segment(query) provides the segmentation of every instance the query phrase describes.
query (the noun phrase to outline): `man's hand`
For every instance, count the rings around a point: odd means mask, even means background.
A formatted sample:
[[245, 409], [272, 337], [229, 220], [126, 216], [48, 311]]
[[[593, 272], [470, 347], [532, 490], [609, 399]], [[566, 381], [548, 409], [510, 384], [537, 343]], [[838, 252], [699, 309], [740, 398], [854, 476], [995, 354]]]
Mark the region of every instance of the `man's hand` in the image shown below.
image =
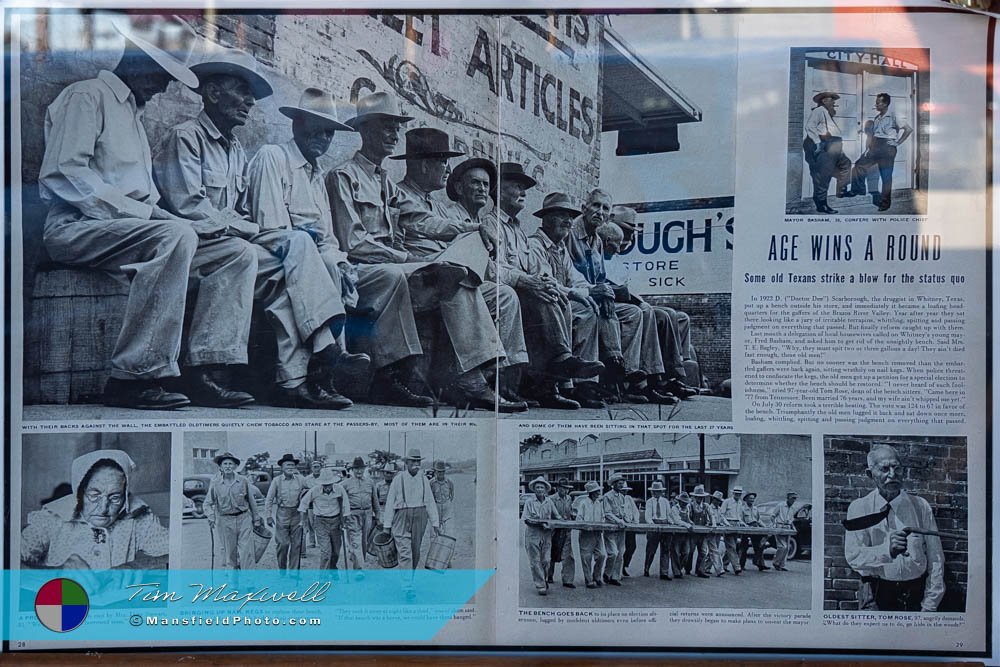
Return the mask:
[[359, 279], [357, 268], [348, 262], [344, 261], [338, 263], [338, 268], [340, 271], [342, 279], [348, 286], [348, 291], [356, 290]]
[[193, 220], [187, 221], [193, 228], [200, 238], [207, 239], [213, 239], [223, 236], [228, 228], [227, 224], [220, 222], [208, 220]]
[[890, 557], [895, 558], [900, 555], [907, 555], [908, 539], [907, 533], [903, 531], [895, 531], [890, 534], [890, 545], [889, 549]]
[[185, 220], [158, 206], [153, 205], [150, 217], [151, 220]]
[[592, 298], [587, 290], [583, 289], [571, 289], [567, 295], [569, 299], [580, 303], [586, 306], [594, 312], [599, 314], [599, 308], [597, 302]]
[[249, 239], [261, 232], [258, 225], [248, 220], [233, 216], [227, 220], [229, 226], [228, 231], [228, 235], [245, 239]]
[[600, 283], [590, 287], [590, 296], [595, 299], [601, 299], [614, 300], [614, 293], [611, 287], [605, 283]]
[[487, 251], [491, 256], [495, 256], [497, 245], [498, 227], [491, 219], [479, 225], [479, 233], [482, 241]]
[[433, 526], [431, 527], [432, 533], [432, 537], [436, 537], [440, 534], [440, 530], [438, 526]]
[[267, 520], [267, 524], [269, 527], [273, 527], [275, 523], [273, 518], [272, 517], [268, 517]]

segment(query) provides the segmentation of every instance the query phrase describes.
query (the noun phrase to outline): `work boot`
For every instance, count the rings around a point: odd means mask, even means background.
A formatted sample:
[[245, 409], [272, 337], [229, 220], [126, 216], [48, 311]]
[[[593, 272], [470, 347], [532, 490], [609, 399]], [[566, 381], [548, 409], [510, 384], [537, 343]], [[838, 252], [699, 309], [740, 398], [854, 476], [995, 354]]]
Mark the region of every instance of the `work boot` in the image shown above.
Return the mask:
[[605, 369], [605, 365], [598, 361], [588, 361], [584, 360], [579, 357], [572, 355], [561, 361], [553, 362], [549, 365], [548, 373], [558, 378], [566, 380], [575, 379], [585, 379], [598, 376]]
[[538, 403], [540, 407], [544, 408], [562, 410], [580, 410], [581, 404], [571, 399], [562, 396], [553, 388], [550, 393], [539, 395], [538, 399]]
[[398, 362], [381, 369], [373, 380], [370, 391], [370, 399], [373, 403], [406, 407], [432, 407], [436, 401], [432, 397], [421, 394], [411, 389], [410, 382], [412, 374], [407, 374]]
[[497, 396], [486, 383], [481, 372], [475, 369], [461, 375], [452, 383], [447, 392], [447, 399], [454, 407], [469, 409], [495, 410], [501, 413], [510, 413], [527, 411], [528, 405], [522, 402], [515, 403]]
[[568, 397], [577, 402], [582, 407], [593, 409], [606, 409], [607, 405], [602, 397], [602, 391], [596, 383], [590, 382], [580, 382], [571, 390]]
[[222, 386], [212, 375], [209, 368], [200, 366], [188, 368], [182, 379], [186, 394], [192, 404], [200, 406], [223, 408], [235, 408], [255, 403], [254, 397], [248, 393], [230, 390]]
[[157, 381], [145, 380], [123, 380], [116, 378], [109, 378], [105, 386], [103, 397], [104, 404], [113, 407], [120, 407], [144, 410], [172, 410], [190, 405], [191, 401], [184, 394], [175, 392], [168, 392]]
[[274, 404], [280, 407], [289, 407], [303, 409], [341, 410], [354, 405], [350, 400], [338, 394], [332, 395], [323, 389], [308, 382], [303, 383], [293, 388], [277, 387]]

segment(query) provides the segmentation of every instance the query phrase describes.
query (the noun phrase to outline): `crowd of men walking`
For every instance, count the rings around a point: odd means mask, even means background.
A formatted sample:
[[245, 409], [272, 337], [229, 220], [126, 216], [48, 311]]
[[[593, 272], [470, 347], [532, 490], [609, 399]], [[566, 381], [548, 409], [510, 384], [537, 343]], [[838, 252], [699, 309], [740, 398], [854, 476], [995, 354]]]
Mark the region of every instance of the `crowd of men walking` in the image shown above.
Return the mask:
[[[744, 494], [742, 486], [735, 486], [729, 499], [720, 492], [707, 493], [703, 485], [698, 485], [690, 492], [672, 493], [668, 499], [662, 481], [653, 481], [643, 513], [638, 508], [623, 475], [613, 473], [608, 480], [609, 490], [603, 494], [601, 485], [595, 481], [586, 482], [584, 493], [571, 495], [573, 485], [566, 479], [558, 480], [554, 494], [551, 484], [539, 476], [528, 485], [535, 496], [525, 499], [522, 516], [525, 527], [525, 542], [533, 583], [539, 595], [548, 595], [554, 580], [556, 563], [560, 563], [562, 587], [576, 589], [577, 569], [571, 538], [572, 532], [578, 532], [578, 547], [585, 587], [593, 589], [605, 586], [622, 586], [625, 577], [636, 576], [629, 571], [636, 548], [636, 530], [625, 530], [631, 524], [650, 524], [676, 526], [684, 529], [722, 527], [793, 528], [793, 506], [798, 493], [788, 492], [785, 505], [779, 507], [771, 522], [763, 524], [759, 510], [755, 507], [756, 493]], [[728, 572], [739, 576], [745, 569], [749, 549], [753, 550], [752, 563], [759, 570], [787, 571], [785, 565], [789, 547], [788, 535], [775, 535], [777, 549], [771, 566], [765, 565], [763, 553], [766, 535], [746, 535], [728, 531], [721, 533], [647, 532], [643, 562], [643, 577], [658, 576], [663, 580], [682, 579], [686, 573], [700, 578], [721, 577]], [[545, 523], [552, 520], [575, 521], [587, 524], [586, 528], [548, 528]], [[594, 523], [614, 524], [618, 529], [594, 530]]]
[[[636, 232], [635, 210], [613, 206], [610, 194], [593, 189], [580, 207], [568, 193], [550, 192], [534, 215], [542, 225], [530, 238], [523, 226], [526, 191], [539, 185], [518, 163], [495, 163], [452, 150], [449, 134], [429, 127], [405, 132], [405, 149], [396, 154], [400, 133], [413, 118], [402, 113], [396, 100], [384, 91], [358, 97], [353, 118], [340, 122], [335, 98], [319, 88], [307, 88], [296, 102], [278, 107], [291, 124], [291, 140], [260, 146], [251, 160], [234, 131], [248, 122], [256, 102], [274, 92], [252, 55], [209, 43], [180, 59], [118, 24], [127, 47], [115, 68], [64, 88], [45, 113], [45, 150], [39, 177], [41, 197], [49, 204], [43, 239], [51, 258], [63, 264], [125, 273], [130, 285], [124, 321], [114, 349], [104, 400], [108, 405], [141, 409], [176, 409], [190, 404], [229, 408], [252, 404], [257, 398], [235, 385], [234, 367], [247, 364], [252, 310], [257, 303], [274, 332], [277, 353], [271, 403], [293, 407], [338, 410], [353, 405], [337, 388], [347, 374], [372, 373], [370, 402], [425, 408], [442, 401], [463, 408], [519, 412], [535, 406], [560, 409], [601, 408], [609, 401], [674, 404], [704, 391], [691, 340], [691, 319], [683, 312], [649, 304], [629, 290], [627, 270], [617, 254]], [[200, 114], [171, 128], [160, 146], [150, 146], [142, 121], [143, 107], [174, 80], [196, 92], [204, 103]], [[318, 164], [337, 132], [358, 133], [362, 146], [348, 161], [327, 172]], [[427, 349], [417, 318], [428, 312], [434, 317], [433, 349]], [[405, 177], [397, 184], [388, 178], [385, 159], [406, 161]], [[419, 360], [433, 353], [433, 377], [424, 378]]]

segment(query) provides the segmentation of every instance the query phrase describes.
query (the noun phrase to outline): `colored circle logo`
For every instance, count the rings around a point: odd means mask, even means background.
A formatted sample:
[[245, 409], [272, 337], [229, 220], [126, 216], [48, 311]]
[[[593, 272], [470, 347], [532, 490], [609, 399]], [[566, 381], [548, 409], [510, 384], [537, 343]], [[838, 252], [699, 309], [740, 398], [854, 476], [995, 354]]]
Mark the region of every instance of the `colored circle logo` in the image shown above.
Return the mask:
[[74, 630], [84, 622], [89, 610], [89, 598], [85, 590], [75, 581], [65, 578], [57, 578], [49, 581], [40, 588], [35, 599], [35, 609], [38, 620], [47, 628], [55, 632], [68, 632]]

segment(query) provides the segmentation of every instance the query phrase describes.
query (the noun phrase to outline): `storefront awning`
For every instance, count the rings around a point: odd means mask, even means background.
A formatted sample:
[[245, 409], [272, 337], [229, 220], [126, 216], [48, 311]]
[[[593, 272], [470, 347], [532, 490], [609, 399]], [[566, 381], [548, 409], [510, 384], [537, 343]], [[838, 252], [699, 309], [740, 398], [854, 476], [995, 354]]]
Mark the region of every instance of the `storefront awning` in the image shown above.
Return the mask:
[[680, 150], [677, 124], [702, 121], [702, 111], [676, 88], [646, 64], [611, 27], [605, 26], [603, 35], [602, 104], [602, 131], [620, 131], [617, 155], [629, 155], [666, 152]]

